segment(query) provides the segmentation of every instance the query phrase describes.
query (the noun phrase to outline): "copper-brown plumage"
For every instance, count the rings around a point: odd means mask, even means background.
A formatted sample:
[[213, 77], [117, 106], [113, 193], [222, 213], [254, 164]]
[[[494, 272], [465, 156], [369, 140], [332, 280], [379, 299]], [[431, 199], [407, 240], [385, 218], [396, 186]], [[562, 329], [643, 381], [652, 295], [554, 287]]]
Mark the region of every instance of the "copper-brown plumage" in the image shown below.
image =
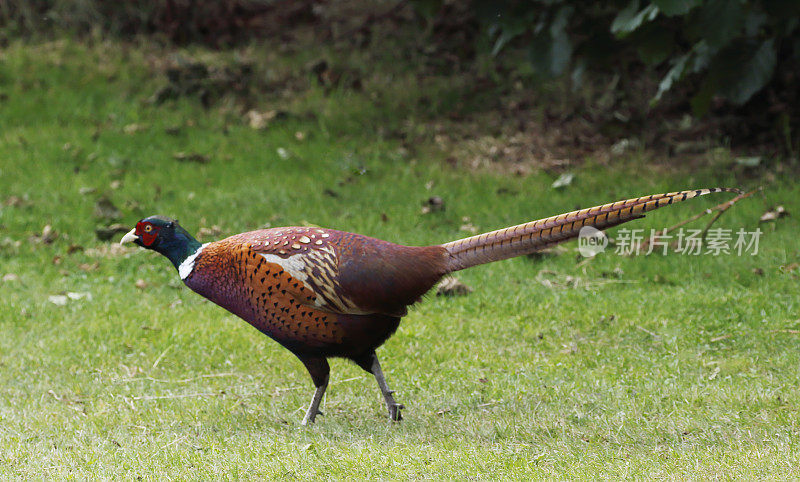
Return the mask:
[[328, 382], [328, 357], [344, 357], [352, 360], [376, 377], [391, 418], [399, 421], [402, 406], [396, 403], [385, 381], [375, 352], [395, 331], [408, 306], [416, 302], [446, 274], [472, 266], [526, 254], [575, 237], [585, 225], [603, 229], [641, 217], [647, 212], [663, 206], [713, 192], [735, 190], [715, 188], [659, 194], [627, 200], [572, 212], [447, 243], [439, 246], [413, 247], [399, 245], [361, 235], [326, 229], [303, 227], [276, 228], [243, 233], [201, 246], [174, 221], [159, 217], [145, 218], [124, 239], [163, 253], [175, 264], [188, 287], [242, 318], [290, 350], [305, 364], [317, 388], [303, 423], [313, 422]]

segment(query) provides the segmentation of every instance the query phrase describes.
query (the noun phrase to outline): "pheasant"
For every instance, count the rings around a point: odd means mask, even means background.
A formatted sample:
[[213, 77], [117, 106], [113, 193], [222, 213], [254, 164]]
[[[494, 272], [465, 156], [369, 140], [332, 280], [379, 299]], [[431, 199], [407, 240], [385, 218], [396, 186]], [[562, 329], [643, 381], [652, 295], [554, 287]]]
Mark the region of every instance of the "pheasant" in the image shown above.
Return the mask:
[[313, 227], [284, 227], [246, 232], [203, 245], [173, 219], [161, 216], [144, 217], [120, 242], [130, 242], [165, 255], [177, 269], [180, 277], [189, 288], [243, 319], [296, 355], [308, 371], [316, 388], [302, 424], [314, 423], [329, 380], [329, 357], [342, 357], [351, 360], [375, 377], [391, 420], [400, 421], [403, 406], [396, 402], [383, 374], [376, 351], [396, 330], [408, 307], [416, 302], [445, 275], [474, 266], [530, 253], [576, 237], [584, 226], [603, 230], [643, 216], [645, 212], [713, 192], [740, 192], [729, 188], [711, 188], [651, 195], [571, 212], [434, 246], [415, 247], [399, 245], [357, 234]]

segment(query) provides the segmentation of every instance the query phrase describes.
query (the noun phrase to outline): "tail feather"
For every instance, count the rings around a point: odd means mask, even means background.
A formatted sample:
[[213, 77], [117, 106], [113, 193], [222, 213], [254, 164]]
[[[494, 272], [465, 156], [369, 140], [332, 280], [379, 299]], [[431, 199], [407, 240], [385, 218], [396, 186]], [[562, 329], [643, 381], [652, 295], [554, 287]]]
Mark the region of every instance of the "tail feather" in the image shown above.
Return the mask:
[[715, 192], [742, 192], [737, 189], [727, 188], [710, 188], [658, 194], [621, 201], [567, 213], [450, 242], [442, 245], [449, 252], [448, 273], [478, 265], [531, 253], [576, 237], [584, 226], [590, 226], [602, 230], [636, 219], [643, 217], [645, 213], [667, 205]]

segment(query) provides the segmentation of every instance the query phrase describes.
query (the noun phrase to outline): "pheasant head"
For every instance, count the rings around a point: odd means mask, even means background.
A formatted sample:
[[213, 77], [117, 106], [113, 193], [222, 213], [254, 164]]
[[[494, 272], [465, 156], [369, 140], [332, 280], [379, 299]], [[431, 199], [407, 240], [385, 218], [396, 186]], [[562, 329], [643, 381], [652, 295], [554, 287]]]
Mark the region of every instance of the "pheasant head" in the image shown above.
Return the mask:
[[139, 221], [133, 229], [123, 236], [119, 244], [131, 242], [140, 246], [157, 252], [168, 258], [176, 268], [187, 258], [196, 252], [201, 245], [195, 238], [179, 225], [178, 221], [164, 216], [155, 215], [145, 218]]

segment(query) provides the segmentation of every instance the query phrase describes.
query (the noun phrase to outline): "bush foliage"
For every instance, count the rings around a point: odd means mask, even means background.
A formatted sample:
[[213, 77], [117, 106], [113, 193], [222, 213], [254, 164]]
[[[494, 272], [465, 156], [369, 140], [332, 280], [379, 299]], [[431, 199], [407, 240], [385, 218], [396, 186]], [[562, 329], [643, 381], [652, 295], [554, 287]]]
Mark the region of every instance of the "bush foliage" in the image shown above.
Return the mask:
[[526, 48], [533, 67], [542, 75], [555, 77], [570, 73], [574, 81], [580, 82], [586, 69], [614, 69], [620, 67], [620, 61], [633, 59], [663, 74], [653, 100], [654, 104], [677, 84], [689, 78], [694, 79], [691, 103], [696, 114], [706, 113], [714, 96], [720, 96], [737, 105], [743, 105], [773, 80], [777, 71], [792, 72], [800, 62], [800, 2], [793, 0], [620, 0], [604, 2], [555, 0], [519, 1], [509, 0], [472, 0], [477, 16], [491, 42], [492, 55], [500, 55], [509, 43], [514, 42]]

